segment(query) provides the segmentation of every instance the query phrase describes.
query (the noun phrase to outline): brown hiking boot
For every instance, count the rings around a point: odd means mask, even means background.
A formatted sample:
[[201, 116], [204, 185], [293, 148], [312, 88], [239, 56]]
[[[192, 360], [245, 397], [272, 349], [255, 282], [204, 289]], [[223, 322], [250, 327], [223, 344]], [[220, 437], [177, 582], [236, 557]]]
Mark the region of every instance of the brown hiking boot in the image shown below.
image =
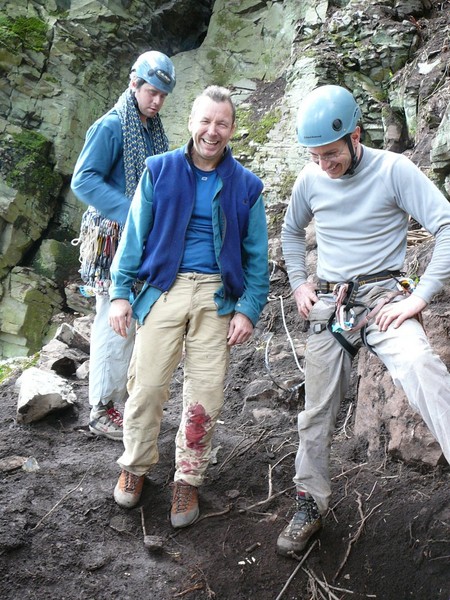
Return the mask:
[[114, 490], [114, 498], [117, 504], [124, 508], [132, 508], [137, 505], [140, 499], [145, 478], [145, 475], [139, 476], [125, 470], [122, 470], [118, 481]]
[[173, 492], [171, 514], [171, 523], [174, 528], [178, 528], [187, 527], [197, 520], [199, 515], [198, 496], [198, 490], [197, 488], [182, 481], [176, 481], [173, 485]]
[[291, 556], [304, 550], [312, 536], [322, 528], [322, 519], [315, 501], [311, 495], [305, 492], [297, 492], [296, 499], [295, 512], [290, 522], [278, 537], [277, 544], [277, 550], [279, 554], [286, 556]]

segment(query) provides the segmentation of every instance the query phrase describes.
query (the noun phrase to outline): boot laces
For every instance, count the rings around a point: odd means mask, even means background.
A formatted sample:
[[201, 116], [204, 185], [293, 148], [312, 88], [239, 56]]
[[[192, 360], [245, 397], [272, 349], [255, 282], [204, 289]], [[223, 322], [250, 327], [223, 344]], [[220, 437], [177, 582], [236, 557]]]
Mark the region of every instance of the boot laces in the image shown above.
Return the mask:
[[113, 408], [108, 408], [107, 413], [111, 421], [120, 427], [124, 426], [123, 425], [123, 418], [121, 414], [117, 409]]
[[296, 511], [290, 524], [291, 533], [293, 533], [314, 522], [319, 519], [319, 513], [318, 508], [313, 498], [306, 498], [301, 496], [297, 496], [296, 501]]
[[191, 497], [193, 489], [191, 485], [187, 485], [177, 484], [175, 490], [175, 497], [174, 501], [176, 508], [176, 512], [183, 512], [187, 510]]
[[134, 493], [135, 490], [138, 482], [139, 482], [140, 476], [139, 476], [127, 471], [125, 474], [125, 490], [128, 492]]

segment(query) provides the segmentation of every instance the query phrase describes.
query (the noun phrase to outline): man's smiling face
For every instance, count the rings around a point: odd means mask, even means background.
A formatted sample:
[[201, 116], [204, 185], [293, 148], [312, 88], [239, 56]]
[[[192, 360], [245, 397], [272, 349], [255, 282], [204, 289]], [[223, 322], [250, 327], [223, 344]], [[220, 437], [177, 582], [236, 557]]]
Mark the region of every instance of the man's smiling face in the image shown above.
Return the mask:
[[232, 107], [229, 102], [216, 102], [206, 96], [198, 99], [193, 112], [190, 117], [189, 122], [189, 131], [193, 139], [192, 160], [197, 167], [203, 170], [213, 170], [220, 161], [224, 150], [233, 134], [235, 130]]
[[[342, 177], [347, 171], [351, 165], [352, 159], [349, 148], [345, 140], [341, 139], [337, 141], [315, 148], [308, 148], [311, 159], [332, 179], [336, 179]], [[360, 150], [359, 148], [360, 128], [356, 127], [355, 131], [350, 136], [350, 140], [354, 151], [358, 157]]]

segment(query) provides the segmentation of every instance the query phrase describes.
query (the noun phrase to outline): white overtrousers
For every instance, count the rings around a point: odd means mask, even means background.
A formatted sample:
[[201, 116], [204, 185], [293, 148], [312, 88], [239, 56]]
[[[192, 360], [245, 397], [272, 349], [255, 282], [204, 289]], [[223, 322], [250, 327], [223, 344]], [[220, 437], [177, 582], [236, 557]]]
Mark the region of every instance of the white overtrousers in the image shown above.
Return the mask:
[[[349, 354], [327, 329], [319, 333], [311, 333], [308, 339], [305, 360], [305, 408], [298, 416], [299, 446], [295, 463], [296, 473], [294, 479], [297, 489], [309, 492], [315, 499], [322, 513], [327, 511], [331, 494], [331, 485], [329, 469], [330, 448], [338, 410], [348, 388], [352, 359]], [[418, 412], [440, 445], [445, 458], [450, 462], [450, 375], [441, 359], [435, 354], [421, 325], [416, 319], [408, 319], [397, 330], [391, 325], [386, 332], [381, 332], [373, 321], [367, 326], [367, 341], [390, 372], [395, 385], [403, 389], [412, 408]], [[326, 324], [334, 310], [334, 305], [329, 296], [322, 296], [310, 312], [311, 329], [316, 323]], [[364, 286], [357, 297], [357, 301], [373, 306], [379, 298], [393, 290], [376, 286]], [[362, 345], [360, 332], [344, 332], [346, 339], [358, 348]], [[355, 309], [357, 313], [362, 309]]]
[[124, 402], [127, 396], [127, 373], [133, 350], [135, 335], [135, 322], [133, 318], [128, 336], [124, 338], [116, 334], [109, 324], [108, 317], [111, 302], [108, 295], [96, 295], [96, 312], [91, 331], [89, 375], [89, 404], [93, 406], [106, 405], [111, 401], [115, 404]]

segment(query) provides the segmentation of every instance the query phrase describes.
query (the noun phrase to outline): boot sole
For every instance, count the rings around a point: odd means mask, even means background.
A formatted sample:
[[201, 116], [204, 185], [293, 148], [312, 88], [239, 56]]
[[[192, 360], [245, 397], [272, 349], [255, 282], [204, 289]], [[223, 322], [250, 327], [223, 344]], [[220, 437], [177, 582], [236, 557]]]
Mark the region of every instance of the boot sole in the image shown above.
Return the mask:
[[171, 521], [172, 527], [177, 528], [182, 528], [187, 527], [193, 524], [198, 520], [199, 516], [199, 509], [198, 509], [193, 518], [187, 522], [186, 521], [182, 522], [181, 518], [179, 522], [177, 522], [171, 515]]
[[115, 436], [112, 434], [98, 430], [89, 425], [89, 431], [95, 435], [98, 436], [102, 436], [115, 441], [122, 441], [123, 439], [123, 435], [121, 432], [120, 436]]

